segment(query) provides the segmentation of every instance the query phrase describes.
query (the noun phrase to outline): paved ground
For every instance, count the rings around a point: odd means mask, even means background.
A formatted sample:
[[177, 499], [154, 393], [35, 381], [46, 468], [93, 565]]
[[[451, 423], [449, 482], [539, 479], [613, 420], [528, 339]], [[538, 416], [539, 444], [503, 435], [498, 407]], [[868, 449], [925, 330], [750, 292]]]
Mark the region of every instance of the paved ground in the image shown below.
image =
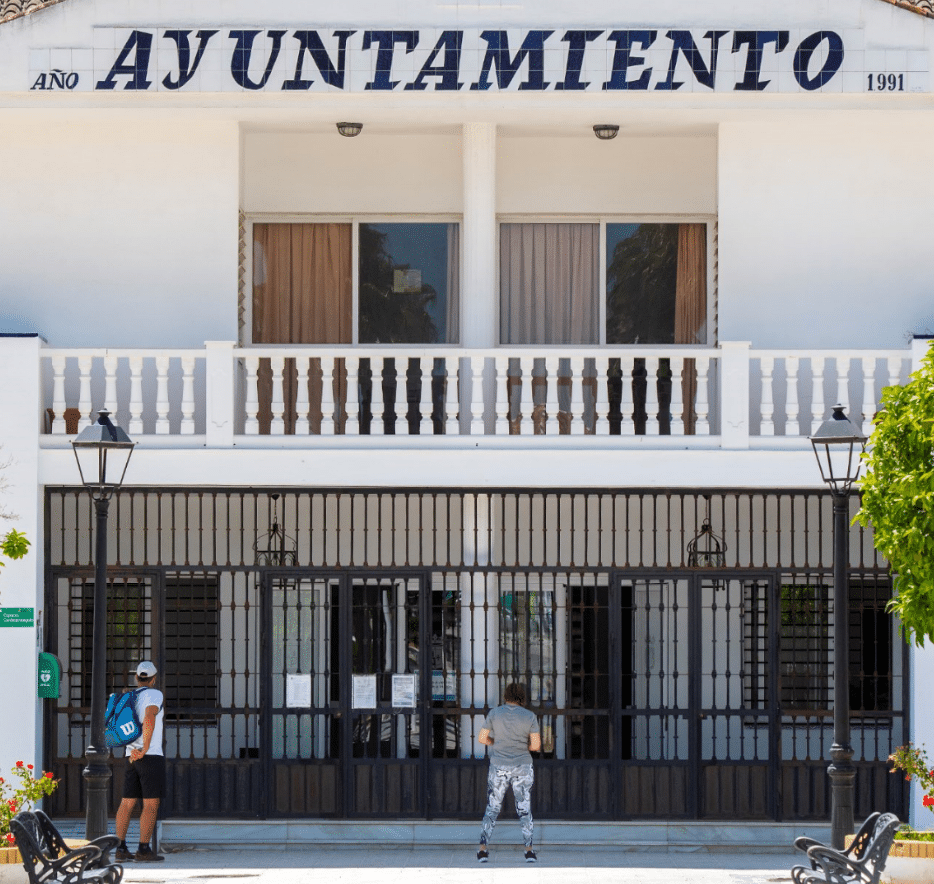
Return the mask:
[[475, 848], [437, 848], [403, 849], [377, 846], [356, 848], [305, 848], [238, 850], [197, 848], [168, 848], [165, 863], [147, 865], [131, 863], [125, 866], [124, 884], [171, 884], [182, 881], [240, 884], [311, 884], [341, 882], [348, 884], [463, 884], [602, 884], [609, 881], [630, 884], [670, 884], [689, 882], [728, 884], [767, 884], [790, 881], [789, 870], [797, 860], [793, 853], [754, 856], [704, 851], [685, 853], [624, 852], [600, 848], [541, 848], [538, 865], [525, 864], [521, 851], [510, 846], [492, 846], [490, 863], [483, 865], [476, 863]]

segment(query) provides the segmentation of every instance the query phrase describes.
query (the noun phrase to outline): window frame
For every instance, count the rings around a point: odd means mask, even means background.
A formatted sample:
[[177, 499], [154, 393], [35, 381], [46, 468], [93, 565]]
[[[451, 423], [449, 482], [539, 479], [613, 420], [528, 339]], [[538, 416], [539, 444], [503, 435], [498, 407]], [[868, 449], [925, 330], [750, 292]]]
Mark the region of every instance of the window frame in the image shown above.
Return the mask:
[[239, 345], [244, 348], [291, 349], [326, 345], [312, 345], [255, 343], [252, 339], [253, 317], [253, 262], [254, 224], [349, 224], [351, 229], [352, 338], [351, 343], [340, 345], [327, 345], [333, 347], [377, 346], [389, 349], [410, 349], [414, 347], [453, 348], [461, 346], [459, 341], [434, 344], [360, 344], [359, 339], [359, 228], [361, 224], [420, 223], [453, 224], [459, 225], [458, 252], [460, 273], [458, 278], [459, 296], [458, 310], [459, 328], [463, 329], [464, 312], [463, 283], [464, 251], [463, 216], [449, 213], [363, 213], [341, 214], [281, 213], [249, 213], [244, 216], [244, 249], [243, 264], [244, 284], [242, 300], [242, 312], [238, 317], [238, 331]]
[[608, 224], [704, 224], [706, 229], [706, 308], [707, 340], [706, 344], [630, 344], [608, 345], [629, 350], [670, 349], [693, 347], [716, 348], [718, 337], [716, 323], [718, 294], [716, 288], [716, 216], [709, 214], [655, 214], [651, 213], [549, 214], [503, 213], [496, 216], [497, 241], [496, 246], [497, 314], [496, 345], [504, 347], [541, 347], [562, 346], [575, 347], [579, 345], [513, 345], [502, 342], [499, 314], [503, 296], [500, 286], [500, 247], [501, 225], [506, 224], [594, 224], [599, 227], [599, 315], [598, 319], [599, 341], [591, 346], [607, 347], [606, 335], [607, 261], [606, 228]]

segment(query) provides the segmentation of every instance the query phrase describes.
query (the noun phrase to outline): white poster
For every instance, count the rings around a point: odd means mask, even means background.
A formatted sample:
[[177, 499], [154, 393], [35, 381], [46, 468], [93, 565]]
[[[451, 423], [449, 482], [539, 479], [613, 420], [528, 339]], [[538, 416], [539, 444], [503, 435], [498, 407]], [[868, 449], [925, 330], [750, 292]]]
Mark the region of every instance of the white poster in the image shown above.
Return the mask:
[[293, 708], [307, 708], [311, 706], [311, 674], [287, 674], [286, 679], [286, 707]]
[[416, 704], [416, 676], [413, 674], [394, 674], [392, 677], [392, 708], [414, 708]]
[[354, 675], [352, 685], [352, 707], [355, 709], [375, 709], [377, 705], [377, 679], [376, 675]]

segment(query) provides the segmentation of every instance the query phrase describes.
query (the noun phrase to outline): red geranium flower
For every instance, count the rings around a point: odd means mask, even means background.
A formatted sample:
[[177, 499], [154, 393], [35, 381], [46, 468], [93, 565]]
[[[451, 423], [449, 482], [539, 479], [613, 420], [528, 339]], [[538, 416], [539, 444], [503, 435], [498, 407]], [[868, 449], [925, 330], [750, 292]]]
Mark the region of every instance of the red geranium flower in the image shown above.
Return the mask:
[[923, 798], [923, 805], [927, 807], [934, 806], [934, 796], [930, 795], [924, 795]]
[[32, 764], [28, 764], [27, 766], [26, 764], [27, 769], [31, 770], [33, 769], [33, 765]]
[[20, 760], [21, 761], [17, 761], [15, 766], [18, 767], [23, 767], [24, 763], [24, 762]]
[[53, 777], [53, 773], [51, 772], [46, 772], [44, 776], [47, 778], [52, 779]]
[[5, 837], [9, 844], [13, 845], [14, 843], [15, 845], [15, 837], [11, 834], [13, 833], [7, 833]]

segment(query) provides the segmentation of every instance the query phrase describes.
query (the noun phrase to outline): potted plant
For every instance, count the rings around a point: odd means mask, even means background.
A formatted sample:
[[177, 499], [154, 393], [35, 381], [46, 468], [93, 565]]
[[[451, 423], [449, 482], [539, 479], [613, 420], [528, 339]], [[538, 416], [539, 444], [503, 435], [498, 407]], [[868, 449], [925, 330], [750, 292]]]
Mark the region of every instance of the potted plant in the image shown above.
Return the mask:
[[34, 766], [18, 760], [13, 767], [11, 777], [0, 777], [0, 882], [25, 880], [26, 876], [21, 864], [22, 860], [14, 838], [10, 830], [10, 821], [18, 812], [31, 809], [37, 802], [54, 791], [58, 784], [50, 771], [34, 776]]
[[[934, 884], [934, 830], [917, 831], [905, 824], [897, 833], [881, 878], [888, 884]], [[910, 743], [896, 749], [889, 759], [892, 764], [892, 772], [899, 771], [903, 772], [907, 781], [916, 780], [924, 790], [923, 805], [934, 813], [934, 771], [927, 757], [924, 747], [916, 747]]]

